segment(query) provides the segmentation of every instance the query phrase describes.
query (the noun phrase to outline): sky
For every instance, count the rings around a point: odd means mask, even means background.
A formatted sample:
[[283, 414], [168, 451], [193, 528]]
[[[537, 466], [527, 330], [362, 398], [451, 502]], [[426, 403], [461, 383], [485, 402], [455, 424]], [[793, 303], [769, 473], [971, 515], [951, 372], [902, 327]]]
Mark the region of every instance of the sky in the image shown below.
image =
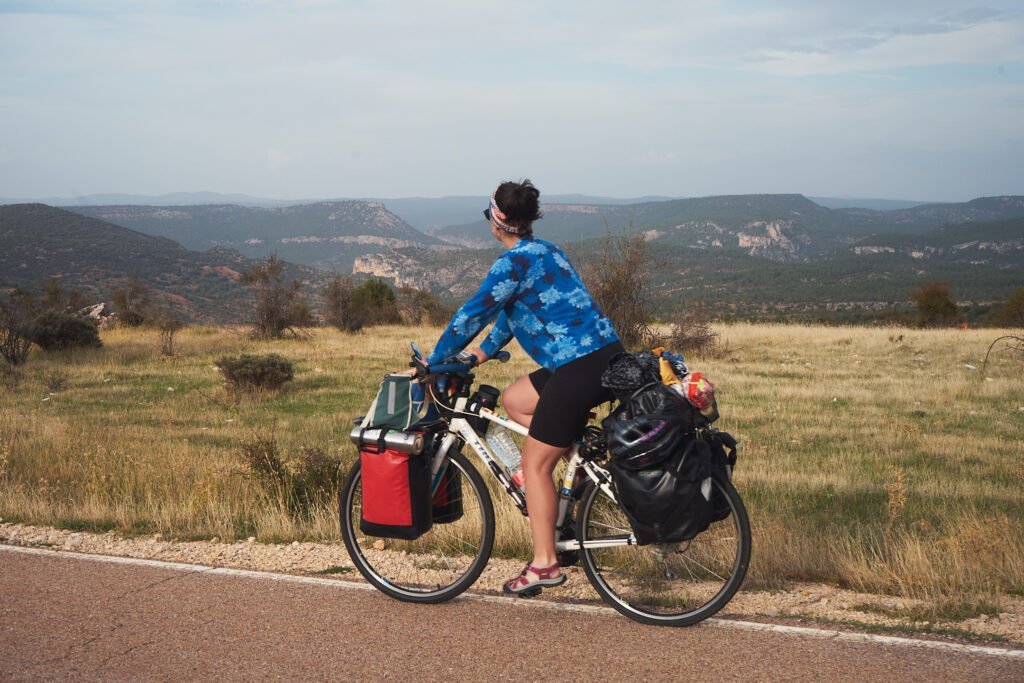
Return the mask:
[[351, 1], [283, 0], [0, 0], [0, 198], [78, 197], [96, 193], [157, 194], [198, 191], [245, 194], [274, 199], [487, 195], [500, 180], [530, 178], [545, 193], [579, 193], [617, 197], [774, 193], [948, 201], [1024, 192], [1024, 1], [870, 0], [753, 2], [749, 0], [518, 0]]

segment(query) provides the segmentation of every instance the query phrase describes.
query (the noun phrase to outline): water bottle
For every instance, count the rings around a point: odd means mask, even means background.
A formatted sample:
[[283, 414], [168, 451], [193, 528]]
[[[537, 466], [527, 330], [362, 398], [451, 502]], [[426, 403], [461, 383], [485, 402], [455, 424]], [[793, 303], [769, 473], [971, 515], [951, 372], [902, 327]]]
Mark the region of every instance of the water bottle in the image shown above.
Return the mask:
[[491, 422], [487, 430], [485, 438], [490, 448], [511, 474], [513, 482], [522, 490], [525, 488], [524, 477], [520, 464], [520, 452], [508, 431], [497, 423]]

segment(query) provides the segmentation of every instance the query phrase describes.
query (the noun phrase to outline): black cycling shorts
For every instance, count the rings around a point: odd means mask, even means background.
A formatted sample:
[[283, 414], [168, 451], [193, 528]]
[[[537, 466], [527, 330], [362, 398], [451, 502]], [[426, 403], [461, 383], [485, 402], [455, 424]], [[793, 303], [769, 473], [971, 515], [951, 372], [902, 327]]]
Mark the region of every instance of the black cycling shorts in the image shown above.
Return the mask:
[[544, 368], [539, 369], [529, 374], [532, 385], [540, 396], [529, 430], [530, 436], [548, 445], [567, 448], [579, 437], [585, 427], [590, 410], [601, 403], [612, 400], [614, 395], [599, 382], [612, 356], [624, 351], [622, 344], [617, 341], [559, 367], [553, 372]]

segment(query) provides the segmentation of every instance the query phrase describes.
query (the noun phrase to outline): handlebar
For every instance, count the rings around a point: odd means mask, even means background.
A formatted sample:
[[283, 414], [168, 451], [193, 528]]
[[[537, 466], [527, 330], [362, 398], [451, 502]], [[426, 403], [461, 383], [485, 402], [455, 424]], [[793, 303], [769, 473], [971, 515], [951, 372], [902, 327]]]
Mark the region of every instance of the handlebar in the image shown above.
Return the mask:
[[[448, 374], [465, 374], [478, 364], [475, 356], [471, 355], [466, 361], [449, 359], [445, 363], [429, 365], [421, 358], [414, 355], [409, 365], [416, 369], [416, 376], [421, 379], [427, 375]], [[508, 351], [500, 351], [492, 358], [506, 364], [512, 356]]]

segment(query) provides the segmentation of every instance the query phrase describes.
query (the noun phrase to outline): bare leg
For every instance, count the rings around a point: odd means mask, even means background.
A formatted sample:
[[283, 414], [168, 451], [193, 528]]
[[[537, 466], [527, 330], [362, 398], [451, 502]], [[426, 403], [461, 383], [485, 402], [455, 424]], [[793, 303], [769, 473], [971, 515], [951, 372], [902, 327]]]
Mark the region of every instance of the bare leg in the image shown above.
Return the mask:
[[530, 380], [528, 375], [524, 375], [507, 387], [502, 396], [502, 403], [507, 414], [511, 419], [520, 424], [529, 427], [539, 399], [539, 395]]
[[556, 463], [567, 449], [562, 447], [548, 445], [528, 436], [524, 446], [522, 457], [526, 488], [526, 497], [534, 551], [532, 565], [541, 568], [553, 565], [557, 560], [555, 548], [555, 519], [557, 512], [557, 500], [552, 479], [552, 474]]
[[[563, 447], [552, 446], [528, 436], [524, 445], [521, 462], [525, 476], [527, 505], [534, 549], [532, 565], [539, 568], [551, 566], [557, 561], [555, 546], [555, 517], [557, 513], [557, 499], [552, 478], [554, 466], [567, 449]], [[530, 426], [540, 396], [527, 376], [522, 376], [507, 388], [503, 394], [502, 401], [506, 412], [510, 418], [525, 426]], [[528, 572], [528, 578], [537, 578], [532, 572]]]

